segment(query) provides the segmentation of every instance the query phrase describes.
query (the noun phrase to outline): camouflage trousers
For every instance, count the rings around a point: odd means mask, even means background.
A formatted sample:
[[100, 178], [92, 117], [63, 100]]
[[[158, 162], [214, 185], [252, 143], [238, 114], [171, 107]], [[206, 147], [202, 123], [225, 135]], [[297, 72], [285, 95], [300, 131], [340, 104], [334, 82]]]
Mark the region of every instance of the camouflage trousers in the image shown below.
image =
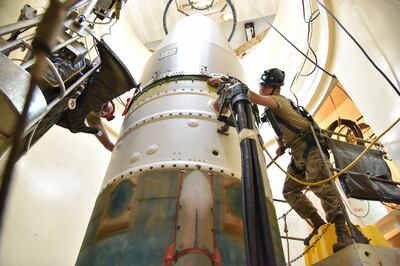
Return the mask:
[[[287, 172], [301, 180], [309, 182], [316, 182], [325, 179], [329, 176], [317, 147], [312, 147], [304, 162], [303, 156], [305, 145], [292, 152], [291, 162], [288, 167]], [[302, 191], [307, 187], [294, 181], [287, 176], [283, 188], [283, 196], [291, 207], [298, 213], [301, 218], [306, 219], [310, 218], [311, 215], [317, 211], [306, 195], [304, 195]], [[322, 206], [325, 212], [327, 221], [331, 222], [335, 216], [342, 214], [340, 207], [339, 200], [330, 182], [317, 186], [311, 186], [310, 189], [321, 201]]]

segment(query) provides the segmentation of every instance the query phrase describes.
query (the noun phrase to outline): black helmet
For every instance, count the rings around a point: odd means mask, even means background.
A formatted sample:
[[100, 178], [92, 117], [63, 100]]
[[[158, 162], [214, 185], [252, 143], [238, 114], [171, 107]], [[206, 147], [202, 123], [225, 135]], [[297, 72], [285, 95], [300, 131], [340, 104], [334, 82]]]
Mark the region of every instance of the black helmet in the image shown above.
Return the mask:
[[284, 86], [285, 72], [277, 68], [273, 68], [271, 69], [265, 70], [261, 76], [259, 82], [260, 85], [275, 86]]

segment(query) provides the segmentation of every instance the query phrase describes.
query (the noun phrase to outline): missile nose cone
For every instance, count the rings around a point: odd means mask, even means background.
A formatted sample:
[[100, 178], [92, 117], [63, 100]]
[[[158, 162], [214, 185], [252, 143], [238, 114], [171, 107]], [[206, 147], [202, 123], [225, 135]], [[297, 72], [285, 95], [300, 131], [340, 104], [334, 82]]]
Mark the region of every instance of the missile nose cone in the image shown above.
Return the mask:
[[154, 82], [162, 79], [166, 77], [186, 75], [198, 75], [207, 76], [211, 73], [217, 73], [232, 76], [240, 80], [245, 81], [244, 71], [240, 63], [236, 57], [221, 29], [213, 20], [201, 15], [192, 15], [185, 18], [178, 22], [173, 29], [161, 43], [147, 63], [141, 78], [141, 82], [144, 88]]

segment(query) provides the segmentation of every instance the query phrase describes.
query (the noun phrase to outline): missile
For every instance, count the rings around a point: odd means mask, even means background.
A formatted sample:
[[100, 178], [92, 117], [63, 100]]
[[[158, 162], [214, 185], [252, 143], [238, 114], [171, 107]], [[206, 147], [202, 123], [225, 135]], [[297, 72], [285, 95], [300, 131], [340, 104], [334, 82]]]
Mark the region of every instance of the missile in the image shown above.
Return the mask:
[[[244, 236], [241, 177], [241, 154], [238, 135], [234, 128], [229, 129], [228, 135], [219, 134], [217, 130], [221, 125], [211, 103], [217, 98], [216, 89], [207, 85], [207, 79], [214, 74], [230, 76], [242, 81], [247, 77], [218, 25], [204, 16], [194, 15], [181, 20], [161, 43], [146, 64], [141, 79], [143, 90], [133, 97], [124, 121], [105, 176], [102, 188], [95, 205], [77, 261], [76, 265], [246, 265], [246, 257]], [[259, 256], [276, 256], [277, 265], [284, 265], [281, 242], [270, 190], [264, 168], [266, 201], [269, 212], [267, 219], [272, 225], [269, 232], [273, 237], [273, 249], [270, 254], [259, 254]]]

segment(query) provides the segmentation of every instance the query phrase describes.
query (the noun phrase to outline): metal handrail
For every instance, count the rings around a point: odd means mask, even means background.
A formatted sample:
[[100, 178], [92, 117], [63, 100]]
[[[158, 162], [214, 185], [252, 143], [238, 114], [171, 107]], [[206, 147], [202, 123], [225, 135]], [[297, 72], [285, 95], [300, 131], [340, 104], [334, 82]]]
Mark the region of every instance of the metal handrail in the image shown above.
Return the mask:
[[24, 42], [28, 41], [34, 38], [35, 34], [34, 32], [33, 34], [31, 34], [16, 40], [4, 43], [5, 44], [0, 45], [0, 52], [2, 53], [6, 53], [16, 49], [24, 45]]
[[[322, 132], [325, 133], [332, 134], [337, 136], [348, 137], [347, 135], [331, 131], [325, 129], [321, 129]], [[354, 137], [356, 140], [364, 143], [368, 143], [369, 144], [373, 142], [366, 140], [365, 140], [361, 138], [355, 137]], [[382, 147], [382, 145], [378, 143], [373, 144], [376, 146]], [[325, 137], [330, 137], [328, 136], [327, 136]]]
[[[54, 52], [78, 40], [78, 39], [82, 37], [80, 35], [76, 35], [76, 36], [66, 41], [55, 46], [52, 50], [52, 52]], [[23, 69], [26, 69], [30, 67], [36, 62], [36, 58], [34, 58], [20, 65]]]
[[59, 96], [48, 105], [45, 112], [34, 122], [33, 130], [30, 131], [24, 134], [26, 137], [29, 133], [30, 135], [27, 143], [26, 150], [27, 152], [30, 148], [33, 137], [38, 127], [42, 120], [54, 106], [60, 102], [65, 96], [72, 92], [73, 88], [74, 89], [81, 83], [97, 70], [100, 65], [96, 65], [98, 66], [95, 66], [76, 81], [66, 90], [64, 84], [63, 85], [64, 88], [63, 93], [60, 92]]
[[0, 36], [17, 31], [30, 28], [38, 25], [42, 19], [43, 15], [39, 15], [31, 19], [23, 20], [19, 21], [15, 23], [9, 24], [2, 26], [0, 26]]

